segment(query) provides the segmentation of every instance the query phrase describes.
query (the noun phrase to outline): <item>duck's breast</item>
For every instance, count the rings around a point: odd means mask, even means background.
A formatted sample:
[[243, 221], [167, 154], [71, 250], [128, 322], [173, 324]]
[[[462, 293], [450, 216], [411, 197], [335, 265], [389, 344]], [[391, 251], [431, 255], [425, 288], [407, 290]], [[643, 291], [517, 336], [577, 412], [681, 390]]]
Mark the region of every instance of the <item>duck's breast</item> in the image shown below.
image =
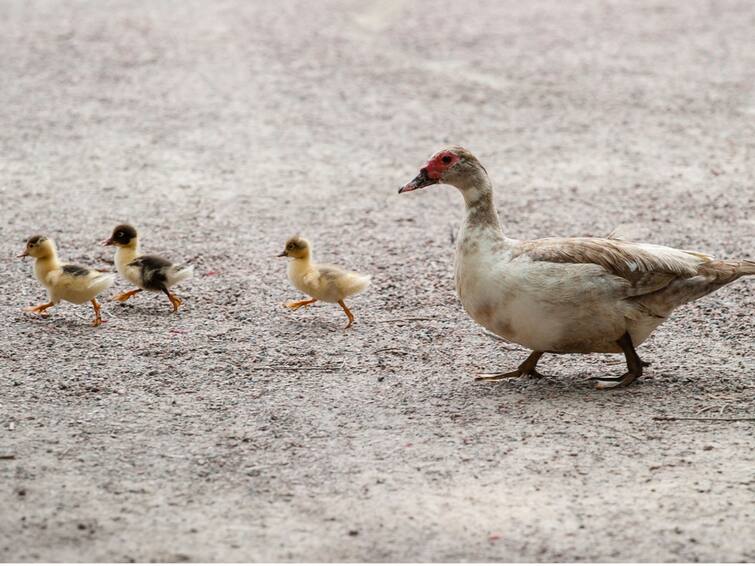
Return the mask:
[[618, 351], [615, 341], [625, 332], [627, 304], [618, 296], [617, 288], [621, 284], [597, 266], [557, 264], [531, 261], [525, 258], [511, 259], [511, 253], [506, 246], [478, 242], [478, 246], [465, 248], [457, 254], [456, 287], [462, 305], [474, 320], [492, 332], [506, 339], [536, 351], [574, 352]]

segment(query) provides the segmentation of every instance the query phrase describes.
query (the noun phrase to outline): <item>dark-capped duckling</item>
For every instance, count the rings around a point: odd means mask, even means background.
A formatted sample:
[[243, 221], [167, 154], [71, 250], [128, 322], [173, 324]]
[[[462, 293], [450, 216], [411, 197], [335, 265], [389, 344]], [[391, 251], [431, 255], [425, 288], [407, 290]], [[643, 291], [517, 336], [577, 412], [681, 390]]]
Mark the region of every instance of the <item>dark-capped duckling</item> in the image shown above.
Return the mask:
[[161, 257], [153, 255], [140, 255], [137, 231], [133, 226], [126, 224], [120, 224], [114, 229], [111, 237], [104, 241], [103, 245], [116, 245], [115, 262], [118, 273], [127, 280], [138, 288], [117, 295], [113, 298], [122, 303], [143, 290], [165, 293], [171, 303], [173, 312], [177, 312], [182, 300], [170, 291], [171, 287], [193, 275], [193, 266], [187, 265], [176, 265]]

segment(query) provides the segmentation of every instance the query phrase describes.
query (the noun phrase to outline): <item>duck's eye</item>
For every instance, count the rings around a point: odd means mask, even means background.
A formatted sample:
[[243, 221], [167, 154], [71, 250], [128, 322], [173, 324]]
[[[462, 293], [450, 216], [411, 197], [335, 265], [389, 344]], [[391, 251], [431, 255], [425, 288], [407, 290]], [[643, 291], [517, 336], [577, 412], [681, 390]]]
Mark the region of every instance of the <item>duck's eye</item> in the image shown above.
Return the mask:
[[118, 232], [120, 233], [117, 233], [116, 237], [121, 238], [125, 235], [124, 234], [123, 232]]
[[444, 156], [441, 159], [444, 164], [450, 164], [452, 160], [452, 157], [448, 155]]
[[293, 249], [294, 247], [294, 245], [292, 244], [288, 244], [287, 247], [287, 249]]

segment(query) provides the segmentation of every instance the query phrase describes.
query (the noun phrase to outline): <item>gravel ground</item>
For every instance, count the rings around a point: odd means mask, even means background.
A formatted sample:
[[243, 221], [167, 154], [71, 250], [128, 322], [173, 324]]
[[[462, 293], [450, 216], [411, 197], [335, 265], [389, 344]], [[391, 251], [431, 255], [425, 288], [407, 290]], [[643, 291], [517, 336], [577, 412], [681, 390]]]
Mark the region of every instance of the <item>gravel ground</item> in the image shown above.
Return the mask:
[[[595, 391], [586, 378], [623, 372], [619, 356], [545, 356], [540, 366], [548, 380], [519, 379], [497, 384], [475, 384], [474, 372], [514, 368], [527, 353], [485, 335], [462, 311], [452, 289], [453, 234], [462, 217], [461, 198], [447, 186], [399, 197], [395, 192], [430, 154], [449, 142], [465, 145], [478, 155], [494, 179], [502, 221], [512, 237], [604, 234], [621, 224], [644, 240], [705, 251], [728, 258], [752, 257], [755, 246], [755, 7], [750, 0], [565, 2], [238, 1], [99, 2], [6, 0], [0, 4], [0, 252], [2, 256], [0, 360], [0, 559], [19, 561], [274, 560], [755, 561], [755, 427], [748, 421], [654, 421], [653, 416], [755, 416], [755, 280], [741, 281], [680, 311], [639, 350], [653, 365], [639, 383], [625, 390]], [[195, 261], [196, 277], [178, 289], [186, 307], [173, 316], [164, 297], [140, 296], [123, 306], [105, 301], [107, 324], [93, 330], [87, 306], [61, 305], [46, 320], [20, 311], [45, 298], [28, 261], [15, 260], [25, 237], [41, 232], [56, 238], [63, 258], [112, 270], [112, 250], [97, 245], [122, 220], [139, 226], [146, 250]], [[313, 240], [318, 258], [373, 274], [372, 289], [350, 302], [358, 322], [346, 332], [339, 307], [325, 304], [290, 314], [280, 303], [300, 297], [285, 280], [285, 261], [274, 257], [295, 231]]]

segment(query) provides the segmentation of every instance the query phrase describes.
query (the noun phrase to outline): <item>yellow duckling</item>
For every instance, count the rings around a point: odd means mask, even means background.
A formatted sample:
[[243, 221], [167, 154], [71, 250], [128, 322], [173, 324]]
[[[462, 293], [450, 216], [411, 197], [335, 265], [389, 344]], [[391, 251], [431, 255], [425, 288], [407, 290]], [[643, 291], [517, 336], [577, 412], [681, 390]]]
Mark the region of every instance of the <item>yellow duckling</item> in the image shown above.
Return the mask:
[[309, 295], [310, 299], [286, 302], [285, 306], [294, 310], [311, 305], [319, 300], [326, 302], [339, 304], [347, 316], [349, 321], [345, 328], [349, 328], [353, 324], [354, 316], [344, 302], [345, 298], [362, 292], [370, 285], [370, 277], [353, 272], [346, 271], [337, 266], [314, 263], [311, 258], [311, 246], [308, 240], [295, 236], [288, 240], [284, 250], [278, 257], [292, 257], [288, 265], [288, 278], [297, 289]]
[[25, 249], [18, 257], [30, 256], [35, 258], [35, 274], [37, 278], [48, 291], [49, 301], [23, 310], [45, 316], [47, 309], [57, 304], [62, 300], [76, 304], [80, 304], [90, 301], [96, 314], [92, 326], [99, 326], [102, 322], [100, 311], [100, 306], [96, 299], [97, 295], [112, 285], [115, 280], [115, 275], [101, 272], [81, 266], [69, 264], [61, 264], [53, 240], [44, 236], [36, 235], [28, 239]]

